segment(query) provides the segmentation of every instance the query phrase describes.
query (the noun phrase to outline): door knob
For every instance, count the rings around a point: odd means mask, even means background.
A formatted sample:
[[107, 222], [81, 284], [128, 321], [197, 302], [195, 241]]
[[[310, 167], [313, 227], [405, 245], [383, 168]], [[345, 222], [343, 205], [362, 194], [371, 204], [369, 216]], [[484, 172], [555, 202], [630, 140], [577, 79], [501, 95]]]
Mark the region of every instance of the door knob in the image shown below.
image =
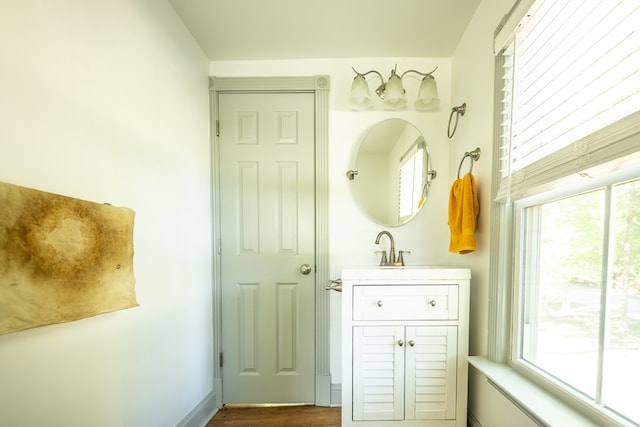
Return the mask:
[[308, 275], [311, 271], [312, 269], [310, 265], [308, 264], [302, 264], [300, 268], [300, 272], [305, 275]]

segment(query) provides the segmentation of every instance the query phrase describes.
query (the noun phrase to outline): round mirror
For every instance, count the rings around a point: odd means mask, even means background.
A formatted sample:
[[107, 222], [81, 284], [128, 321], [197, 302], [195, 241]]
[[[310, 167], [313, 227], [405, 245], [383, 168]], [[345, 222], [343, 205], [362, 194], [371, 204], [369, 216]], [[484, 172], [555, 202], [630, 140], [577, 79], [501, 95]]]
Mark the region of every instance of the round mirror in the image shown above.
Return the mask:
[[398, 226], [406, 223], [415, 217], [425, 203], [431, 181], [436, 173], [431, 170], [431, 161], [429, 149], [423, 136], [417, 128], [403, 119], [394, 118], [383, 121], [373, 126], [365, 135], [359, 146], [354, 170], [347, 173], [349, 178], [354, 180], [357, 197], [362, 207], [376, 223], [386, 226]]

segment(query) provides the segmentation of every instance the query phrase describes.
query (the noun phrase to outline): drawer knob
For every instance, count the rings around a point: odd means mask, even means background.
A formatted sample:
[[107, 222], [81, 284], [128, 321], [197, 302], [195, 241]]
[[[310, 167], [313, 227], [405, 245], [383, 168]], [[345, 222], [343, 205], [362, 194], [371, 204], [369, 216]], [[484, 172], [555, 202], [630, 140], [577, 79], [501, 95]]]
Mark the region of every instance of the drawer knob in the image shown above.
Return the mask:
[[436, 305], [436, 300], [433, 299], [428, 302], [428, 303], [430, 306], [435, 307]]
[[378, 300], [377, 302], [377, 306], [380, 307], [382, 307], [383, 303], [382, 304], [382, 300]]

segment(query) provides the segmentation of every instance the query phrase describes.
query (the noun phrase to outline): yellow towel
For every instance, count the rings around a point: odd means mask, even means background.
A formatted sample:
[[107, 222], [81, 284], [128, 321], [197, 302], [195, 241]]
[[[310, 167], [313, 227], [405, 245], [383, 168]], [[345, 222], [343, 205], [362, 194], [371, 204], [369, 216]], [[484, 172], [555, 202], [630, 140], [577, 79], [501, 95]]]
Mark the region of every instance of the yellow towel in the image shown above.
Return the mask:
[[449, 251], [454, 253], [465, 254], [475, 251], [476, 247], [475, 233], [479, 208], [475, 179], [471, 173], [467, 173], [462, 179], [458, 178], [453, 184], [450, 192], [448, 212], [448, 220], [450, 231], [450, 242]]

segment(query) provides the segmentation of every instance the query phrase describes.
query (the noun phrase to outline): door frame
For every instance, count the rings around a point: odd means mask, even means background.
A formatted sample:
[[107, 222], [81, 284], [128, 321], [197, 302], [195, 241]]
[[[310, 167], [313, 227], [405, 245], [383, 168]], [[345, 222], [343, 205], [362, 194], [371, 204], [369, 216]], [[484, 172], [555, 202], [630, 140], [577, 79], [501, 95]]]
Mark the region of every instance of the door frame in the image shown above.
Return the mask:
[[330, 372], [329, 321], [329, 295], [325, 288], [329, 281], [328, 178], [328, 123], [330, 78], [324, 74], [314, 76], [288, 77], [209, 77], [210, 96], [212, 209], [213, 277], [212, 307], [213, 313], [213, 385], [214, 401], [219, 409], [222, 405], [222, 374], [220, 364], [220, 354], [222, 343], [221, 300], [221, 260], [219, 243], [220, 239], [220, 180], [218, 171], [219, 153], [219, 140], [217, 130], [218, 108], [218, 96], [222, 93], [285, 93], [298, 92], [314, 94], [315, 138], [315, 262], [316, 269], [315, 292], [315, 405], [320, 406], [330, 406], [331, 382]]

